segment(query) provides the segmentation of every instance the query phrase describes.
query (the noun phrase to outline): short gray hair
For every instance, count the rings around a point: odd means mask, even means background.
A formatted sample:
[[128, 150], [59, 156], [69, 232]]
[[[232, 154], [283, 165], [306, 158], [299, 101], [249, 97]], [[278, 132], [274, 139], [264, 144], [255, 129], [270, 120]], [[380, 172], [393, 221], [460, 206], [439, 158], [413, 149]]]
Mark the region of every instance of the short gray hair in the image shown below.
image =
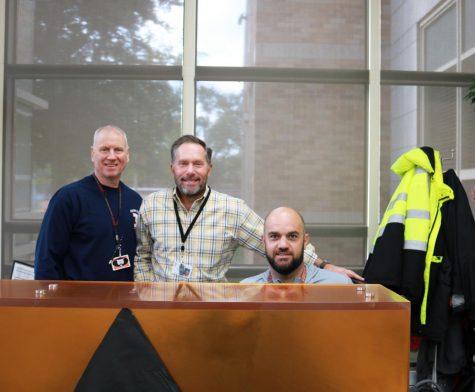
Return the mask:
[[93, 140], [93, 146], [95, 146], [98, 135], [103, 131], [107, 129], [110, 129], [120, 134], [124, 137], [126, 146], [128, 149], [128, 145], [127, 136], [124, 130], [117, 126], [109, 124], [101, 127], [97, 129], [94, 133]]

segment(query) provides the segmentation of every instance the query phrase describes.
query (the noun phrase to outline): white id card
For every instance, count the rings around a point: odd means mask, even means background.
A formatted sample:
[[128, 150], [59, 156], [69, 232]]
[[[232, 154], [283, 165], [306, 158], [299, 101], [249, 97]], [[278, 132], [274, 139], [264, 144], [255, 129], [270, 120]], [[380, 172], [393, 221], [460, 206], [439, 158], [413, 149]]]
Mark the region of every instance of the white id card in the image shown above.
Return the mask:
[[192, 266], [186, 264], [181, 262], [176, 262], [173, 269], [174, 274], [180, 276], [187, 278], [191, 276], [192, 268]]
[[127, 268], [130, 268], [131, 266], [130, 260], [128, 255], [122, 255], [112, 259], [109, 263], [110, 263], [113, 271], [116, 271]]

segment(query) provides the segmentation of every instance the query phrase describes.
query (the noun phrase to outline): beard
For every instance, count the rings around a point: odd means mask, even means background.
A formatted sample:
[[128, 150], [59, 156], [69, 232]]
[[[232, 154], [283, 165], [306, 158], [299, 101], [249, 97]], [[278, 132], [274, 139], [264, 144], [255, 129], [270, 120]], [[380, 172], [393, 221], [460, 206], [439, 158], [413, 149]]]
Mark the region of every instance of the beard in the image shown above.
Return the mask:
[[180, 194], [187, 197], [191, 197], [199, 195], [203, 193], [204, 193], [207, 184], [206, 179], [201, 183], [199, 185], [196, 189], [189, 189], [184, 187], [179, 180], [175, 179], [175, 183], [178, 190]]
[[303, 262], [304, 258], [304, 245], [302, 245], [302, 248], [300, 254], [296, 257], [293, 258], [291, 262], [285, 265], [279, 265], [266, 251], [266, 257], [271, 267], [278, 273], [285, 276], [290, 274], [296, 270]]

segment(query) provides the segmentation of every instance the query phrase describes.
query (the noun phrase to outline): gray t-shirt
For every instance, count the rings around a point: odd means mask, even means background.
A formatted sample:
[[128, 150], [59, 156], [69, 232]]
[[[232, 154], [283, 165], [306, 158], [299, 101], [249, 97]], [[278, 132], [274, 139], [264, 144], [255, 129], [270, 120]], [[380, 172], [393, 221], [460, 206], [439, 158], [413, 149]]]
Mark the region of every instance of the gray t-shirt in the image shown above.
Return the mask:
[[[348, 276], [334, 272], [319, 268], [314, 265], [306, 265], [307, 268], [307, 272], [304, 284], [324, 283], [335, 284], [351, 284], [352, 280]], [[243, 279], [240, 283], [268, 283], [269, 269], [260, 274]], [[277, 280], [272, 283], [283, 283]], [[295, 282], [300, 284], [300, 281]]]

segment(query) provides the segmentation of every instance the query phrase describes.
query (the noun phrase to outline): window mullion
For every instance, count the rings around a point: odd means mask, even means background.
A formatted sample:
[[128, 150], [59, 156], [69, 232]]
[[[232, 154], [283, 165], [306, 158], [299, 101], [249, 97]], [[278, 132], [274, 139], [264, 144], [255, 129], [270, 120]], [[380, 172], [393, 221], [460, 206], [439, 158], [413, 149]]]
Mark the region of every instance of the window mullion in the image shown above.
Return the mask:
[[182, 134], [193, 134], [195, 127], [195, 83], [196, 61], [196, 34], [197, 30], [196, 26], [197, 20], [197, 1], [195, 0], [184, 2], [184, 38], [183, 61], [183, 68], [182, 72], [183, 80], [183, 98], [182, 121]]
[[377, 230], [379, 218], [380, 166], [380, 148], [381, 104], [380, 100], [381, 88], [380, 84], [381, 62], [381, 0], [368, 0], [368, 61], [369, 75], [367, 119], [367, 183], [366, 206], [366, 221], [368, 229], [367, 244], [367, 252], [371, 249], [372, 237]]

